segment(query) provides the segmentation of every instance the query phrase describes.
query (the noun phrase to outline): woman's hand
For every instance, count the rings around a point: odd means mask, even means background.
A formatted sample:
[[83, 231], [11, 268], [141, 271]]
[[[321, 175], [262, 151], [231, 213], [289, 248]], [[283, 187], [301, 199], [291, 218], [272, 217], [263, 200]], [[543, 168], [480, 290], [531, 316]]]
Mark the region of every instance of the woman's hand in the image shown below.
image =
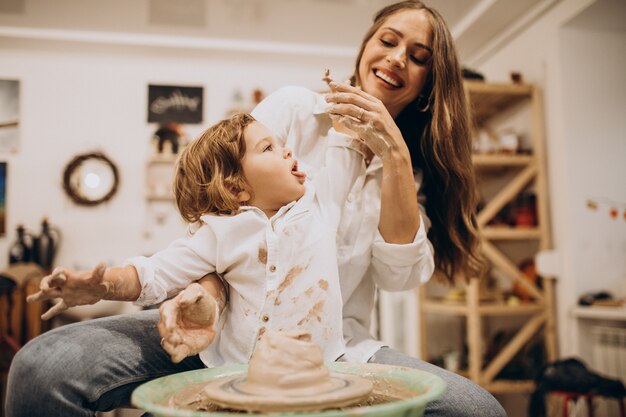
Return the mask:
[[344, 127], [356, 133], [378, 157], [384, 159], [394, 151], [400, 155], [410, 158], [407, 148], [401, 133], [395, 122], [383, 103], [377, 98], [366, 93], [359, 88], [342, 83], [330, 82], [331, 93], [326, 96], [326, 101], [333, 104], [326, 111]]
[[160, 308], [160, 320], [158, 324], [158, 330], [162, 337], [162, 346], [170, 355], [174, 364], [182, 361], [185, 357], [197, 354], [206, 348], [213, 340], [216, 334], [215, 327], [219, 310], [217, 301], [203, 286], [197, 283], [192, 283], [175, 297], [164, 302]]
[[27, 302], [31, 303], [39, 301], [50, 300], [56, 298], [62, 299], [41, 316], [44, 320], [49, 319], [74, 306], [93, 304], [103, 299], [108, 294], [109, 286], [104, 279], [106, 268], [105, 263], [100, 263], [91, 271], [74, 271], [60, 267], [55, 269], [52, 274], [43, 278], [40, 283], [40, 291], [28, 297]]

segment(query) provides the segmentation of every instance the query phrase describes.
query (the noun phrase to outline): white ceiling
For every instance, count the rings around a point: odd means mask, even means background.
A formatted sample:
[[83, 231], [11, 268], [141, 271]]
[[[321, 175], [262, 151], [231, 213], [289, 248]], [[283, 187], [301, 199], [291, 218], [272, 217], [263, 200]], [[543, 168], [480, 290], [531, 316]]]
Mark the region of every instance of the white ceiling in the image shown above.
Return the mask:
[[[28, 29], [31, 36], [45, 37], [46, 31], [59, 30], [74, 32], [94, 32], [232, 39], [241, 42], [268, 42], [325, 46], [350, 50], [356, 49], [375, 12], [383, 6], [395, 2], [391, 0], [132, 0], [2, 0], [3, 5], [0, 10], [0, 42], [13, 28]], [[468, 61], [498, 46], [498, 42], [509, 36], [560, 0], [431, 0], [426, 3], [439, 11], [446, 20], [455, 38], [462, 60]]]

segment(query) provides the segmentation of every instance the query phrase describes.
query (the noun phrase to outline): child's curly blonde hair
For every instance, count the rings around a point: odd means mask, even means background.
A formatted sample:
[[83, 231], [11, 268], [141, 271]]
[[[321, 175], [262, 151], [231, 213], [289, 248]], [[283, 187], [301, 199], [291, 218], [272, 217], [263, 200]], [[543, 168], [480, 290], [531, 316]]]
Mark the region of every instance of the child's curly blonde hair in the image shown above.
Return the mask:
[[206, 130], [184, 149], [177, 163], [174, 184], [174, 191], [178, 208], [183, 218], [190, 223], [198, 221], [202, 215], [208, 213], [231, 214], [239, 208], [238, 194], [246, 188], [246, 183], [241, 162], [245, 154], [246, 149], [244, 135], [244, 129], [255, 120], [249, 113], [239, 113], [217, 123]]

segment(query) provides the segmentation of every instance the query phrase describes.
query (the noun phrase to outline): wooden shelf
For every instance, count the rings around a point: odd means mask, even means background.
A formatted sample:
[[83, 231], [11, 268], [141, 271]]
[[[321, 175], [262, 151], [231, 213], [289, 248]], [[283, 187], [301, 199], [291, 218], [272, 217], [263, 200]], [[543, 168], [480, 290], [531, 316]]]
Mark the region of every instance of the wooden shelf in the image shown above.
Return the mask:
[[532, 393], [535, 389], [535, 385], [534, 381], [530, 380], [496, 380], [483, 386], [488, 391], [493, 394], [515, 394], [524, 393], [528, 394]]
[[498, 84], [478, 82], [471, 82], [465, 81], [465, 90], [471, 104], [471, 111], [477, 126], [481, 126], [492, 116], [524, 100], [532, 97], [533, 87], [529, 85], [503, 84]]
[[177, 154], [154, 154], [148, 159], [148, 163], [151, 164], [162, 164], [160, 163], [167, 164], [175, 164], [177, 160], [178, 156]]
[[518, 227], [496, 226], [486, 226], [481, 231], [481, 235], [485, 238], [491, 240], [526, 240], [541, 239], [541, 232], [539, 228], [535, 227]]
[[507, 155], [509, 154], [474, 154], [472, 157], [473, 164], [477, 167], [522, 167], [531, 163], [534, 159], [533, 155], [517, 154]]
[[[486, 302], [479, 304], [477, 310], [479, 314], [487, 316], [504, 316], [527, 315], [542, 311], [545, 307], [543, 305], [534, 303], [522, 304], [514, 306], [498, 302]], [[423, 307], [426, 312], [445, 315], [466, 315], [470, 310], [468, 306], [465, 302], [458, 302], [442, 301], [427, 299], [424, 303]]]
[[[483, 281], [478, 277], [466, 277], [465, 299], [457, 302], [428, 298], [424, 287], [419, 289], [420, 338], [421, 350], [426, 358], [429, 354], [427, 342], [433, 339], [428, 337], [426, 322], [427, 314], [433, 314], [463, 317], [468, 356], [467, 377], [495, 394], [531, 393], [535, 386], [532, 380], [501, 380], [495, 378], [536, 335], [540, 336], [545, 344], [547, 361], [553, 361], [557, 359], [556, 346], [554, 292], [554, 280], [545, 278], [541, 289], [530, 282], [518, 264], [518, 254], [506, 252], [522, 246], [544, 250], [551, 246], [547, 198], [547, 184], [544, 162], [544, 125], [540, 91], [533, 85], [500, 84], [466, 81], [464, 87], [474, 128], [488, 133], [509, 119], [517, 120], [518, 109], [522, 116], [530, 112], [529, 135], [533, 154], [473, 154], [472, 159], [475, 168], [482, 175], [478, 186], [489, 191], [482, 209], [477, 215], [477, 221], [480, 228], [481, 250], [482, 254], [491, 267], [498, 270], [499, 276], [510, 281], [513, 286], [521, 286], [531, 297], [531, 302], [518, 305], [509, 305], [495, 297], [487, 301], [486, 293], [481, 287]], [[503, 208], [530, 187], [535, 191], [537, 212], [536, 219], [537, 225], [533, 227], [516, 227], [489, 225]], [[484, 363], [485, 357], [486, 332], [484, 320], [489, 317], [503, 317], [519, 315], [523, 322], [512, 337], [488, 363]], [[516, 245], [496, 245], [494, 241], [515, 241]]]
[[572, 310], [572, 315], [578, 318], [587, 319], [610, 320], [626, 321], [626, 306], [618, 307], [583, 306], [579, 306]]
[[148, 201], [156, 202], [161, 201], [174, 201], [175, 199], [174, 195], [163, 195], [149, 194], [145, 196]]

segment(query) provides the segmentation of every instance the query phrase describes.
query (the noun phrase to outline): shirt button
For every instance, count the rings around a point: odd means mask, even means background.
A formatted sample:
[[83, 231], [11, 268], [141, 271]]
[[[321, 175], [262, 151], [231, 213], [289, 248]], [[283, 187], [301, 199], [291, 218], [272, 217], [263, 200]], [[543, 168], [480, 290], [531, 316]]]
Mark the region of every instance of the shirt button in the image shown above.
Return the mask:
[[262, 317], [262, 321], [264, 322], [268, 322], [269, 320], [269, 316], [267, 315], [263, 315]]
[[269, 268], [270, 272], [274, 272], [276, 271], [276, 267], [275, 265], [271, 265]]
[[354, 200], [354, 195], [355, 194], [352, 193], [348, 194], [347, 199], [348, 202], [353, 202]]

